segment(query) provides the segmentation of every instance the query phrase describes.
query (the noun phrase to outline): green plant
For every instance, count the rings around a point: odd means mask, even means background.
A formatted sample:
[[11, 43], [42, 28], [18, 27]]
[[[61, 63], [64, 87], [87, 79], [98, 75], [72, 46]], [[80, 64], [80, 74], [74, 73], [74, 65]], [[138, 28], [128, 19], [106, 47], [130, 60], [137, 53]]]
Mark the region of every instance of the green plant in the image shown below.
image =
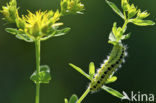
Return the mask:
[[[123, 12], [120, 11], [116, 5], [112, 2], [106, 0], [107, 4], [112, 8], [114, 12], [118, 14], [124, 21], [124, 23], [122, 27], [117, 27], [117, 23], [115, 22], [113, 25], [112, 30], [109, 36], [109, 41], [107, 42], [113, 44], [113, 48], [110, 54], [110, 55], [101, 66], [101, 67], [97, 72], [95, 75], [95, 67], [93, 62], [92, 61], [89, 65], [89, 74], [85, 73], [82, 69], [70, 63], [69, 65], [79, 72], [91, 81], [88, 88], [87, 89], [82, 96], [78, 99], [76, 95], [74, 95], [69, 99], [71, 100], [73, 99], [74, 101], [73, 102], [69, 101], [69, 103], [81, 103], [84, 98], [86, 97], [89, 92], [94, 92], [101, 88], [114, 96], [115, 96], [121, 99], [129, 99], [125, 96], [123, 95], [119, 92], [111, 88], [106, 86], [106, 84], [112, 83], [116, 81], [118, 77], [114, 76], [113, 76], [115, 71], [116, 71], [124, 61], [124, 57], [127, 55], [126, 50], [126, 46], [123, 45], [122, 41], [127, 39], [130, 37], [130, 33], [126, 34], [127, 26], [128, 23], [132, 23], [139, 26], [145, 26], [152, 25], [156, 24], [152, 21], [150, 20], [144, 20], [150, 15], [147, 11], [141, 12], [141, 10], [136, 8], [134, 5], [135, 4], [130, 5], [129, 0], [121, 0], [121, 6], [123, 10]], [[65, 103], [68, 103], [68, 101], [69, 100], [65, 99]]]
[[50, 69], [48, 65], [46, 65], [40, 66], [40, 51], [41, 41], [44, 41], [50, 38], [51, 38], [64, 35], [67, 34], [70, 29], [71, 28], [66, 28], [60, 29], [60, 27], [64, 24], [60, 22], [59, 23], [60, 18], [64, 16], [64, 15], [75, 14], [82, 14], [83, 9], [84, 11], [84, 5], [79, 1], [81, 0], [61, 0], [60, 6], [61, 8], [61, 10], [56, 10], [56, 12], [52, 11], [53, 10], [43, 12], [39, 10], [34, 15], [32, 12], [28, 11], [28, 15], [25, 15], [19, 16], [19, 7], [18, 9], [16, 0], [12, 0], [5, 6], [3, 6], [1, 11], [0, 11], [4, 16], [3, 20], [4, 20], [10, 23], [15, 23], [17, 27], [18, 28], [5, 28], [6, 32], [13, 34], [15, 37], [21, 40], [23, 40], [27, 42], [33, 42], [35, 43], [36, 53], [36, 71], [32, 74], [30, 78], [36, 85], [36, 103], [39, 103], [40, 85], [42, 83], [49, 83], [49, 82], [51, 79], [50, 73]]

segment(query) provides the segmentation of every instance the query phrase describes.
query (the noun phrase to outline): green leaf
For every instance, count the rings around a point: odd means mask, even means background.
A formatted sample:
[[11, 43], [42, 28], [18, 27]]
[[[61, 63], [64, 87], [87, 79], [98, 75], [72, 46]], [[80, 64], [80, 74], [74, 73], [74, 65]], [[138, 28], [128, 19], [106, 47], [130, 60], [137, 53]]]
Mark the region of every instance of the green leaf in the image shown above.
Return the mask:
[[135, 25], [142, 26], [155, 25], [155, 22], [154, 22], [150, 20], [146, 20], [136, 19], [132, 19], [129, 21], [135, 24]]
[[47, 36], [41, 38], [40, 40], [43, 41], [47, 40], [52, 37], [54, 37], [54, 36], [56, 32], [57, 31], [53, 31], [52, 33]]
[[65, 103], [68, 103], [68, 99], [66, 98], [64, 99]]
[[80, 73], [90, 80], [91, 80], [90, 76], [86, 73], [80, 68], [71, 63], [68, 64]]
[[102, 88], [102, 89], [106, 91], [112, 95], [121, 99], [124, 99], [126, 97], [124, 95], [117, 91], [111, 88], [104, 85]]
[[109, 36], [109, 40], [112, 41], [116, 41], [116, 38], [113, 32], [111, 32]]
[[13, 28], [6, 28], [5, 31], [16, 36], [16, 38], [17, 38], [21, 40], [23, 40], [27, 42], [33, 42], [33, 40], [21, 31], [18, 30]]
[[61, 30], [57, 30], [57, 31], [54, 35], [55, 37], [60, 36], [62, 36], [68, 33], [71, 29], [72, 28], [65, 28]]
[[109, 39], [108, 43], [115, 45], [116, 45], [117, 42], [115, 41], [110, 41]]
[[77, 95], [73, 94], [70, 99], [69, 102], [70, 103], [76, 103], [78, 99]]
[[107, 79], [108, 80], [104, 83], [107, 84], [112, 83], [116, 81], [117, 79], [117, 77], [115, 76], [112, 77]]
[[114, 11], [115, 12], [122, 18], [125, 19], [124, 15], [123, 14], [119, 9], [114, 3], [107, 0], [106, 1], [107, 3]]
[[66, 15], [67, 14], [66, 10], [67, 12], [68, 6], [68, 1], [66, 0], [61, 0], [60, 6], [61, 8], [61, 13], [62, 15]]
[[129, 5], [128, 14], [128, 18], [130, 19], [134, 17], [138, 12], [137, 8], [134, 6], [134, 5], [133, 3], [130, 7]]
[[93, 78], [95, 74], [95, 67], [94, 62], [91, 62], [89, 65], [89, 74], [91, 78]]
[[16, 39], [17, 38], [21, 40], [23, 40], [27, 42], [33, 42], [33, 40], [27, 36], [27, 35], [22, 33], [21, 31], [21, 33], [19, 32], [20, 33], [16, 35]]
[[17, 29], [11, 28], [6, 28], [5, 31], [11, 34], [16, 35], [17, 35], [19, 31]]
[[109, 36], [109, 40], [108, 43], [110, 43], [114, 45], [118, 42], [116, 42], [117, 40], [113, 32], [111, 32]]
[[41, 37], [41, 41], [44, 41], [50, 38], [55, 37], [62, 36], [68, 33], [71, 29], [72, 28], [65, 28], [61, 30], [57, 30], [56, 28], [52, 28], [51, 32], [52, 33], [48, 34], [49, 35], [42, 38]]
[[[112, 33], [115, 34], [117, 34], [117, 23], [115, 21], [112, 28]], [[115, 35], [114, 34], [114, 36], [115, 36]]]
[[129, 6], [128, 0], [122, 0], [121, 3], [121, 5], [123, 9], [123, 11], [127, 11], [130, 5]]
[[129, 33], [127, 34], [122, 36], [121, 40], [122, 38], [122, 40], [129, 39], [131, 35], [131, 33]]
[[38, 75], [36, 70], [31, 76], [30, 78], [33, 82], [34, 80], [34, 83], [49, 83], [49, 82], [51, 79], [50, 70], [49, 66], [46, 65], [40, 66], [40, 71]]

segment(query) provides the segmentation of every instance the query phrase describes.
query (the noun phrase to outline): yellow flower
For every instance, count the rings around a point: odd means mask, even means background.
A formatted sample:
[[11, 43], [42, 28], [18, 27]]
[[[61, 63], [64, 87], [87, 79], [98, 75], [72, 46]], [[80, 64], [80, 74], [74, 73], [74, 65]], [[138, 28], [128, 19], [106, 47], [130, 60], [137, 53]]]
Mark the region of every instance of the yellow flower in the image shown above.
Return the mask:
[[56, 25], [55, 23], [59, 20], [60, 16], [60, 15], [59, 11], [56, 11], [55, 13], [52, 11], [47, 11], [41, 12], [40, 10], [38, 11], [34, 14], [32, 12], [28, 11], [28, 15], [22, 15], [22, 18], [19, 17], [17, 21], [16, 22], [19, 29], [21, 29], [27, 34], [34, 37], [41, 37], [45, 36], [49, 31], [51, 27], [52, 28], [54, 24]]

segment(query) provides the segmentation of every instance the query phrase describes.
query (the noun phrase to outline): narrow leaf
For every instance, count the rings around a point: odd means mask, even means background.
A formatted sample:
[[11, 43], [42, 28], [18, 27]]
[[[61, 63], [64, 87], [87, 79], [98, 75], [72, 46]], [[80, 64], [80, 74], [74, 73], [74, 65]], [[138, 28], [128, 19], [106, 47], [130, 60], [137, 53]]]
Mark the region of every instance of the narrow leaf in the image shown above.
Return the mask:
[[21, 40], [23, 40], [27, 42], [33, 42], [33, 40], [24, 33], [23, 32], [18, 30], [14, 28], [6, 28], [5, 31], [11, 34], [15, 35], [15, 37]]
[[115, 21], [112, 28], [112, 33], [115, 34], [117, 34], [117, 23]]
[[131, 19], [130, 22], [134, 23], [136, 25], [140, 26], [144, 26], [155, 25], [155, 22], [151, 21], [152, 20], [147, 20], [135, 19]]
[[61, 30], [57, 30], [57, 31], [54, 36], [57, 37], [58, 36], [62, 36], [68, 33], [71, 29], [72, 28], [65, 28]]
[[109, 41], [107, 42], [114, 45], [118, 42], [116, 42], [117, 40], [113, 32], [110, 32], [109, 37]]
[[114, 11], [115, 12], [122, 18], [125, 19], [124, 15], [123, 14], [119, 9], [114, 3], [107, 0], [106, 1], [107, 3]]
[[127, 34], [122, 36], [121, 40], [122, 38], [122, 40], [129, 39], [131, 35], [131, 33], [129, 33]]
[[72, 95], [69, 101], [69, 103], [76, 103], [78, 99], [78, 98], [75, 94], [73, 95]]
[[116, 38], [113, 32], [111, 32], [109, 36], [109, 40], [112, 41], [116, 41]]
[[16, 38], [21, 39], [19, 40], [23, 40], [27, 42], [33, 42], [33, 40], [27, 36], [27, 35], [19, 32], [16, 36]]
[[18, 30], [13, 28], [6, 28], [5, 31], [9, 33], [14, 35], [18, 34]]
[[115, 41], [110, 41], [109, 39], [108, 43], [115, 45], [116, 45], [117, 42]]
[[91, 78], [93, 78], [95, 74], [95, 67], [94, 62], [91, 62], [89, 65], [89, 74]]
[[65, 103], [68, 103], [68, 99], [66, 97], [64, 100]]
[[112, 95], [121, 99], [125, 98], [126, 97], [119, 92], [111, 88], [104, 85], [102, 88], [102, 89], [106, 91]]
[[83, 75], [90, 80], [91, 80], [90, 76], [86, 73], [80, 68], [76, 66], [73, 64], [69, 63], [69, 65], [79, 72]]
[[55, 37], [62, 36], [68, 33], [71, 29], [72, 28], [66, 28], [59, 30], [55, 29], [57, 28], [52, 28], [50, 34], [49, 34], [46, 36], [42, 38], [41, 37], [41, 41], [44, 41], [50, 38]]
[[115, 76], [112, 77], [107, 79], [106, 83], [104, 84], [107, 84], [115, 82], [117, 79], [117, 77]]
[[56, 32], [57, 31], [53, 31], [52, 33], [45, 37], [41, 38], [41, 41], [43, 41], [47, 40], [52, 37], [54, 37], [54, 36]]

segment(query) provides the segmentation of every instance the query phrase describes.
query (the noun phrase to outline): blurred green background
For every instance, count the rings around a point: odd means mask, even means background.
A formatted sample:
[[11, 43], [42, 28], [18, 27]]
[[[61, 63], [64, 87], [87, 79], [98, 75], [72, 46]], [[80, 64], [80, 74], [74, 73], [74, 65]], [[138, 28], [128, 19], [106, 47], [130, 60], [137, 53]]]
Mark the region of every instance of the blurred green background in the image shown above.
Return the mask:
[[[52, 38], [42, 43], [41, 52], [41, 64], [47, 64], [51, 67], [51, 71], [52, 79], [49, 85], [42, 84], [41, 89], [41, 103], [64, 103], [64, 99], [65, 97], [69, 98], [72, 94], [76, 94], [80, 97], [87, 87], [90, 81], [88, 80], [69, 66], [68, 63], [72, 63], [80, 67], [85, 71], [88, 72], [88, 65], [91, 61], [95, 62], [96, 67], [97, 69], [110, 52], [112, 48], [112, 45], [108, 44], [108, 36], [113, 24], [113, 22], [117, 21], [119, 25], [122, 25], [123, 23], [122, 19], [112, 11], [110, 7], [106, 4], [105, 0], [81, 0], [85, 5], [86, 11], [85, 9], [84, 15], [65, 16], [61, 21], [64, 22], [65, 26], [71, 27], [72, 29], [68, 35], [56, 38]], [[0, 20], [0, 87], [0, 103], [34, 103], [35, 93], [35, 86], [33, 82], [29, 80], [30, 75], [32, 74], [35, 69], [35, 51], [33, 43], [27, 43], [23, 41], [17, 39], [13, 36], [5, 32], [4, 29], [7, 27], [15, 27], [15, 25], [10, 24], [6, 25], [4, 21]], [[118, 77], [118, 81], [114, 83], [109, 85], [111, 87], [120, 91], [126, 91], [128, 94], [132, 91], [144, 93], [148, 94], [152, 93], [156, 95], [156, 66], [155, 68], [156, 60], [156, 26], [142, 27], [138, 27], [132, 24], [129, 24], [128, 31], [132, 32], [131, 38], [124, 43], [128, 45], [128, 57], [126, 58], [126, 62], [120, 70], [116, 74]], [[27, 14], [26, 10], [28, 9], [34, 12], [39, 9], [44, 10], [51, 9], [55, 10], [59, 8], [59, 4], [60, 0], [17, 0], [20, 7], [20, 13]], [[113, 96], [102, 90], [99, 93], [90, 94], [84, 99], [83, 103], [108, 103], [121, 102], [121, 100]], [[143, 10], [148, 10], [152, 15], [148, 18], [155, 21], [156, 15], [156, 0], [129, 0]], [[0, 0], [0, 6], [4, 5], [10, 0]], [[120, 6], [120, 0], [111, 0], [119, 6]]]

